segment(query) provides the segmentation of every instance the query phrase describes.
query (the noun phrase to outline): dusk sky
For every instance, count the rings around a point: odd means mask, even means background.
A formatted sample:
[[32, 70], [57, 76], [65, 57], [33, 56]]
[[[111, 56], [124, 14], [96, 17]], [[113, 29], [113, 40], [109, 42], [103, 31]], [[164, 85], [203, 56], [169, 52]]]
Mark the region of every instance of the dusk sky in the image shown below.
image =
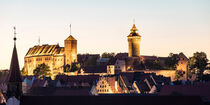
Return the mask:
[[178, 53], [182, 52], [188, 56], [186, 57], [190, 57], [197, 51], [204, 51], [210, 60], [210, 0], [102, 0], [27, 0], [0, 0], [0, 60], [0, 69], [9, 69], [13, 46], [13, 26], [16, 26], [17, 32], [17, 48], [20, 67], [22, 69], [24, 62], [24, 57], [30, 47], [38, 44], [39, 36], [41, 40], [41, 44], [55, 44], [59, 43], [60, 46], [64, 46], [64, 41], [69, 35], [69, 24], [72, 24], [72, 34], [78, 41], [78, 53], [100, 54], [104, 52], [113, 52], [117, 53], [122, 52], [128, 52], [128, 47], [127, 38], [133, 23], [133, 19], [135, 19], [135, 23], [142, 38], [140, 48], [141, 55], [145, 55], [168, 56], [170, 52], [174, 53]]

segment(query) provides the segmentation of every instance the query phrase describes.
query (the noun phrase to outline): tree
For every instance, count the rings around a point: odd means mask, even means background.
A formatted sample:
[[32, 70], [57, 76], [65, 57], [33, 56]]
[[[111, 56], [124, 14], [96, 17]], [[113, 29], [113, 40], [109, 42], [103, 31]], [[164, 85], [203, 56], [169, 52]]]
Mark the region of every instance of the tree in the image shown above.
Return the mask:
[[170, 53], [165, 62], [166, 65], [168, 69], [170, 69], [175, 70], [179, 60], [179, 58], [178, 54], [176, 54]]
[[28, 74], [25, 68], [23, 67], [21, 71], [21, 75], [24, 76], [28, 75]]
[[49, 69], [49, 65], [48, 67], [45, 63], [39, 65], [37, 65], [39, 66], [35, 68], [33, 72], [35, 76], [36, 74], [39, 78], [43, 78], [43, 76], [50, 77], [51, 76], [51, 72], [50, 74], [51, 70]]
[[161, 66], [159, 61], [158, 60], [154, 60], [156, 61], [153, 61], [153, 69], [157, 69], [158, 70], [162, 69], [162, 66]]
[[70, 72], [71, 68], [72, 67], [68, 64], [67, 64], [64, 69], [64, 72]]
[[189, 63], [188, 64], [190, 69], [190, 73], [196, 74], [198, 78], [197, 79], [197, 80], [201, 80], [201, 79], [203, 75], [203, 73], [207, 65], [208, 61], [206, 53], [202, 52], [196, 52], [196, 54], [195, 52], [191, 58], [190, 56]]
[[157, 60], [152, 60], [154, 61], [149, 60], [145, 60], [147, 61], [144, 61], [144, 63], [146, 67], [146, 69], [150, 69], [159, 70], [164, 68], [161, 66], [159, 61]]
[[115, 53], [111, 52], [113, 53], [109, 53], [105, 52], [102, 54], [102, 58], [113, 58], [115, 55]]
[[63, 71], [65, 72], [73, 72], [78, 71], [81, 67], [79, 63], [72, 63], [72, 65], [67, 64], [65, 69], [67, 69]]
[[79, 70], [80, 68], [80, 64], [78, 63], [72, 63], [71, 69], [70, 72], [74, 72]]
[[175, 79], [179, 80], [180, 78], [184, 76], [185, 72], [182, 70], [176, 70], [175, 75]]

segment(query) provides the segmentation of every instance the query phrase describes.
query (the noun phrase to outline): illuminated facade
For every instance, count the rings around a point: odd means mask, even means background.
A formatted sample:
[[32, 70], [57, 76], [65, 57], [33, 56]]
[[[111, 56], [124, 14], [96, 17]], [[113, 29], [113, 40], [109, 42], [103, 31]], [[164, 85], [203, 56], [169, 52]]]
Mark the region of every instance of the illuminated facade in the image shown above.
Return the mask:
[[51, 74], [55, 75], [59, 73], [62, 73], [64, 69], [64, 66], [68, 64], [70, 65], [74, 62], [77, 62], [77, 40], [71, 35], [66, 39], [64, 41], [64, 47], [60, 47], [59, 45], [37, 45], [29, 49], [27, 53], [24, 58], [24, 69], [27, 71], [28, 75], [33, 75], [33, 70], [39, 65], [43, 63], [44, 63], [50, 67], [51, 73]]
[[129, 49], [128, 53], [128, 57], [140, 57], [140, 45], [141, 37], [137, 31], [138, 31], [138, 30], [135, 25], [134, 23], [133, 26], [131, 30], [129, 31], [131, 31], [129, 35], [127, 36], [128, 38], [128, 49]]
[[98, 82], [97, 80], [96, 89], [98, 94], [108, 94], [119, 93], [123, 93], [122, 88], [120, 87], [118, 82], [117, 77], [113, 76], [114, 77], [100, 77]]

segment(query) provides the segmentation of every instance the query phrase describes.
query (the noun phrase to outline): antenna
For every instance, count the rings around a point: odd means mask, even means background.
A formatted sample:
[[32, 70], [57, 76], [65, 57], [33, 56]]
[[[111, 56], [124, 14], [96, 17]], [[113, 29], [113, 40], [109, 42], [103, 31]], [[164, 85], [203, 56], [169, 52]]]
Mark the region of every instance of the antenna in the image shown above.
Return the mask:
[[133, 19], [133, 24], [135, 24], [135, 19]]
[[40, 46], [40, 37], [39, 35], [38, 43]]
[[70, 25], [70, 36], [71, 34], [71, 23]]
[[13, 41], [14, 39], [14, 44], [16, 44], [16, 33], [17, 35], [16, 31], [16, 27], [14, 25], [14, 36]]

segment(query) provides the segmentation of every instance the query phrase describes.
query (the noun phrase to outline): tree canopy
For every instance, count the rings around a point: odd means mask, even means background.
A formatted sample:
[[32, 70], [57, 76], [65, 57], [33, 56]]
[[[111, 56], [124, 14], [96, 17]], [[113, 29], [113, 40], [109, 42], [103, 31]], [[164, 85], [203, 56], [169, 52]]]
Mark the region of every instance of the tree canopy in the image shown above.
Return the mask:
[[170, 69], [175, 70], [179, 60], [178, 58], [179, 58], [178, 54], [176, 54], [170, 53], [165, 62], [166, 65], [168, 69]]
[[176, 70], [175, 75], [175, 79], [179, 80], [180, 78], [184, 76], [185, 72], [182, 70]]
[[43, 76], [50, 77], [51, 75], [51, 70], [49, 69], [49, 65], [48, 67], [44, 62], [43, 64], [37, 65], [39, 66], [35, 68], [33, 72], [35, 74], [33, 75], [37, 75], [39, 78], [43, 78]]
[[72, 65], [67, 64], [65, 69], [67, 69], [63, 71], [65, 72], [73, 72], [78, 71], [81, 67], [79, 63], [72, 63]]
[[74, 72], [79, 70], [80, 68], [80, 64], [78, 63], [72, 63], [71, 69], [70, 72]]
[[163, 67], [161, 66], [159, 61], [157, 60], [151, 61], [147, 61], [147, 59], [144, 63], [144, 64], [146, 67], [146, 69], [150, 69], [157, 70], [163, 69]]
[[26, 69], [23, 67], [21, 71], [21, 75], [24, 76], [28, 75]]
[[115, 55], [115, 53], [111, 52], [113, 53], [109, 53], [105, 52], [102, 54], [102, 58], [113, 58]]
[[203, 75], [204, 70], [205, 70], [208, 63], [208, 61], [206, 53], [202, 52], [196, 52], [196, 54], [195, 52], [191, 58], [190, 56], [189, 63], [188, 64], [190, 69], [190, 73], [196, 74], [198, 78], [196, 79], [200, 80], [201, 80], [201, 79]]

